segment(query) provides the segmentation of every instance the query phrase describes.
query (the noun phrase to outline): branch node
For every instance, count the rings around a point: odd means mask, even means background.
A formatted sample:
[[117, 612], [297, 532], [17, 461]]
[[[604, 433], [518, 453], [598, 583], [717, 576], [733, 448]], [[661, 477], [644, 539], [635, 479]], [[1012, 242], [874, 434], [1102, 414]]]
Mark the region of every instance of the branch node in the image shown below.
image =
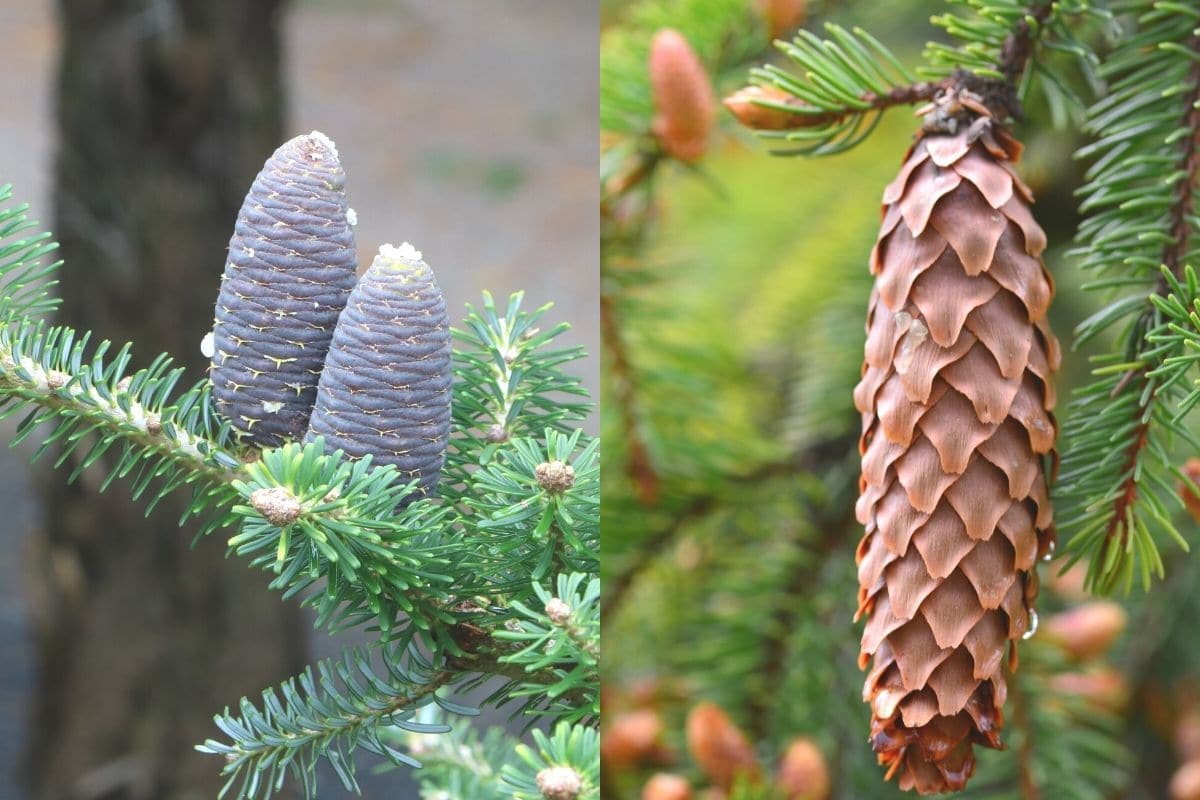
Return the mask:
[[250, 500], [252, 506], [271, 524], [281, 527], [291, 524], [299, 517], [302, 509], [300, 502], [290, 491], [283, 487], [256, 489], [251, 495]]
[[555, 460], [538, 464], [535, 468], [535, 479], [541, 488], [551, 494], [560, 494], [571, 488], [575, 481], [575, 471], [573, 467], [560, 460]]

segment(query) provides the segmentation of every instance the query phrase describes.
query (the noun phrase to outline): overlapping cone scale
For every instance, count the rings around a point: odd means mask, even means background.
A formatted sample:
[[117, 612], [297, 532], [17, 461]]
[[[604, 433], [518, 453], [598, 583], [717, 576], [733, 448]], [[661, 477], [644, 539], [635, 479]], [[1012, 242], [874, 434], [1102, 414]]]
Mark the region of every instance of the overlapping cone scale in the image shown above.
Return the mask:
[[412, 249], [385, 246], [354, 289], [336, 327], [319, 386], [306, 440], [323, 435], [326, 451], [341, 450], [352, 459], [371, 455], [376, 465], [396, 465], [403, 480], [420, 482], [410, 501], [431, 493], [438, 482], [448, 441], [451, 410], [451, 353], [450, 330], [444, 298], [432, 271]]
[[251, 186], [237, 218], [215, 311], [210, 372], [216, 409], [259, 446], [276, 446], [303, 436], [316, 395], [318, 378], [339, 316], [355, 283], [357, 258], [344, 187], [346, 178], [332, 141], [318, 132], [288, 140], [269, 158]]
[[865, 361], [855, 400], [862, 417], [860, 497], [856, 513], [866, 532], [858, 548], [859, 615], [866, 617], [859, 664], [869, 669], [863, 696], [872, 709], [870, 740], [889, 778], [897, 777], [902, 788], [929, 794], [964, 788], [975, 767], [973, 745], [999, 748], [1006, 688], [1005, 671], [1016, 667], [1016, 644], [1035, 623], [1036, 562], [1051, 549], [1054, 533], [1048, 489], [1055, 463], [1054, 376], [1061, 354], [1045, 318], [1055, 286], [1040, 257], [1047, 241], [1030, 213], [1031, 194], [1012, 168], [1021, 148], [1003, 129], [984, 118], [956, 134], [923, 134], [910, 150], [898, 177], [885, 190], [883, 223], [870, 265], [876, 280], [868, 315]]

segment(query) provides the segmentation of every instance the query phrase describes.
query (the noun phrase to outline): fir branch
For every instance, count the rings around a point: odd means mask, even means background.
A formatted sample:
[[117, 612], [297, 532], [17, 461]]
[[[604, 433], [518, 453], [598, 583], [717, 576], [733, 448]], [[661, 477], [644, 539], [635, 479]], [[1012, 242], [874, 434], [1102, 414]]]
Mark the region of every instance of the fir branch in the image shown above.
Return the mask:
[[488, 569], [491, 580], [485, 591], [507, 595], [517, 588], [527, 589], [530, 577], [537, 581], [554, 572], [578, 571], [595, 572], [599, 561], [599, 440], [584, 437], [578, 429], [569, 436], [547, 429], [544, 444], [530, 439], [517, 439], [474, 474], [467, 503], [473, 512], [471, 545]]
[[439, 733], [450, 729], [443, 724], [425, 725], [412, 720], [417, 708], [440, 700], [435, 693], [454, 679], [454, 672], [446, 670], [425, 670], [412, 666], [416, 659], [404, 647], [382, 650], [382, 675], [372, 664], [367, 650], [348, 650], [340, 659], [320, 662], [314, 675], [312, 668], [280, 685], [278, 692], [270, 688], [263, 692], [261, 710], [243, 698], [237, 715], [227, 709], [214, 720], [231, 742], [209, 740], [195, 749], [203, 753], [221, 756], [227, 762], [221, 773], [230, 776], [219, 796], [245, 800], [265, 800], [280, 791], [288, 775], [300, 782], [307, 797], [316, 797], [316, 766], [323, 757], [329, 761], [347, 791], [359, 792], [352, 750], [362, 747], [395, 763], [420, 767], [419, 762], [387, 745], [378, 731], [383, 724], [414, 732]]
[[[596, 729], [560, 721], [549, 736], [539, 730], [533, 730], [534, 748], [523, 744], [516, 748], [517, 761], [503, 765], [502, 776], [506, 793], [513, 800], [543, 800], [550, 796], [573, 797], [577, 800], [599, 800], [600, 735]], [[564, 771], [574, 774], [571, 791], [550, 792], [551, 779], [571, 778]]]
[[[511, 605], [520, 616], [513, 627], [495, 632], [498, 640], [519, 643], [521, 648], [501, 657], [501, 663], [519, 665], [531, 676], [509, 692], [510, 696], [529, 698], [532, 704], [525, 712], [557, 717], [569, 722], [595, 724], [599, 717], [600, 611], [599, 607], [600, 581], [581, 573], [558, 576], [554, 593], [535, 583], [534, 589], [541, 608], [533, 608], [517, 601]], [[570, 703], [561, 702], [563, 697], [573, 697]]]
[[543, 331], [536, 327], [553, 304], [529, 312], [522, 309], [524, 294], [520, 292], [511, 295], [502, 313], [489, 292], [485, 292], [479, 310], [470, 305], [462, 327], [451, 331], [458, 344], [454, 352], [455, 388], [452, 409], [455, 433], [447, 458], [446, 473], [456, 484], [463, 485], [482, 452], [485, 458], [497, 447], [517, 436], [541, 433], [545, 428], [569, 432], [571, 422], [585, 418], [591, 406], [574, 398], [587, 397], [580, 379], [563, 371], [562, 366], [584, 356], [582, 347], [552, 348], [556, 339], [570, 328], [565, 322]]

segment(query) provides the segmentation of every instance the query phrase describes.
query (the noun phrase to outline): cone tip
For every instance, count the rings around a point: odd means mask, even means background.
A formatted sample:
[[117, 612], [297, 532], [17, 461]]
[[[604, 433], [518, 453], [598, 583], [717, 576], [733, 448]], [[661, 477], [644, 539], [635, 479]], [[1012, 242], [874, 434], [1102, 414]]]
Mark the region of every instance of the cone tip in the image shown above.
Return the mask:
[[395, 246], [389, 243], [381, 245], [376, 260], [399, 262], [411, 265], [416, 265], [422, 263], [423, 257], [421, 252], [408, 242], [403, 242], [399, 247]]

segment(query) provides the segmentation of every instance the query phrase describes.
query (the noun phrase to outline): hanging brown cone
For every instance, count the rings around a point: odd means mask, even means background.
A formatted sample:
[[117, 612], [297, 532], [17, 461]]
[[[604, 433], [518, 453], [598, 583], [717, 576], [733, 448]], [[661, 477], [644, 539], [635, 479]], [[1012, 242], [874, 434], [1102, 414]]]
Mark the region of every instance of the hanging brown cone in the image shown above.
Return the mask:
[[790, 744], [783, 757], [775, 781], [775, 786], [786, 800], [826, 800], [830, 794], [831, 782], [827, 764], [823, 754], [814, 742], [807, 739], [797, 739]]
[[700, 703], [691, 710], [686, 721], [686, 736], [689, 750], [694, 760], [706, 776], [720, 789], [728, 791], [737, 779], [743, 776], [753, 779], [759, 776], [760, 768], [749, 740], [721, 708], [711, 703]]
[[999, 748], [1006, 688], [1003, 662], [1016, 666], [1015, 642], [1031, 631], [1037, 619], [1030, 606], [1038, 590], [1034, 564], [1050, 550], [1054, 536], [1044, 457], [1053, 458], [1056, 430], [1053, 379], [1061, 354], [1045, 320], [1054, 284], [1039, 258], [1047, 243], [1030, 210], [1031, 194], [1012, 169], [1021, 145], [989, 117], [962, 120], [963, 98], [949, 97], [954, 134], [923, 130], [883, 197], [883, 225], [870, 262], [876, 281], [868, 314], [865, 365], [854, 399], [863, 416], [861, 493], [856, 513], [866, 532], [858, 550], [859, 614], [867, 617], [859, 665], [870, 668], [863, 693], [873, 712], [870, 741], [889, 777], [897, 776], [901, 787], [927, 794], [963, 788], [975, 769], [974, 744]]
[[698, 160], [707, 149], [709, 136], [715, 120], [716, 100], [710, 79], [698, 57], [686, 39], [676, 30], [664, 29], [657, 32], [651, 44], [649, 60], [649, 73], [656, 114], [651, 130], [666, 153], [679, 161], [690, 162]]

